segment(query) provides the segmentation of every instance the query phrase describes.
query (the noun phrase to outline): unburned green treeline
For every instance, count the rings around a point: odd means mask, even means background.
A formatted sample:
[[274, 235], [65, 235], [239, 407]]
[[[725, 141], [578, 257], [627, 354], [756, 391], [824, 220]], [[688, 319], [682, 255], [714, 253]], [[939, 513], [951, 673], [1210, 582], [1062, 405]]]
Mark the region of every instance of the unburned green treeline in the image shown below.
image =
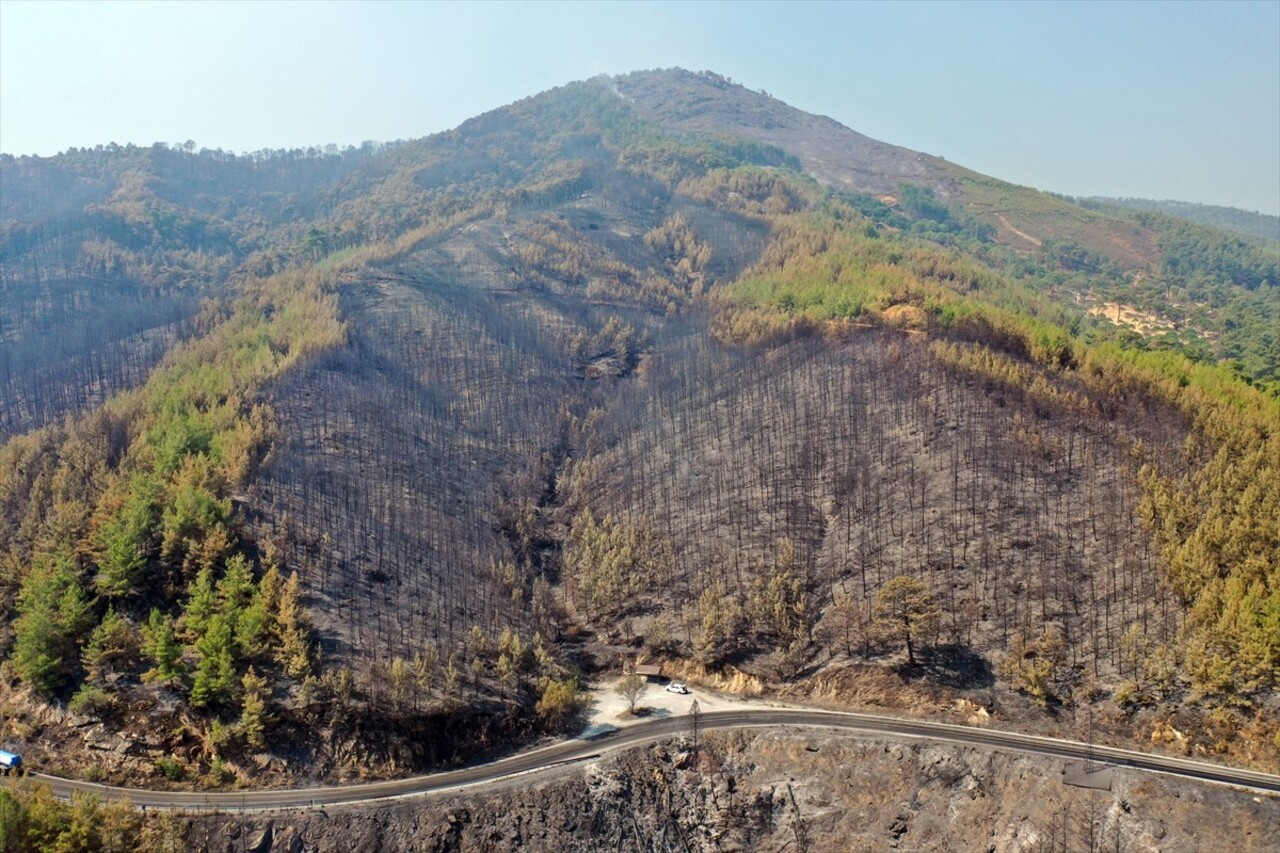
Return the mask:
[[295, 573], [285, 578], [267, 549], [260, 563], [249, 558], [233, 509], [233, 499], [269, 447], [273, 431], [271, 411], [259, 401], [262, 387], [311, 354], [343, 340], [335, 300], [318, 271], [302, 271], [246, 283], [243, 294], [226, 311], [213, 311], [209, 332], [173, 351], [140, 389], [114, 398], [98, 410], [10, 441], [0, 452], [0, 548], [0, 607], [16, 610], [10, 657], [16, 674], [42, 695], [66, 697], [80, 710], [105, 710], [113, 699], [104, 689], [111, 674], [136, 675], [181, 687], [193, 707], [230, 714], [237, 708], [244, 678], [256, 661], [298, 680], [308, 671], [309, 637]]

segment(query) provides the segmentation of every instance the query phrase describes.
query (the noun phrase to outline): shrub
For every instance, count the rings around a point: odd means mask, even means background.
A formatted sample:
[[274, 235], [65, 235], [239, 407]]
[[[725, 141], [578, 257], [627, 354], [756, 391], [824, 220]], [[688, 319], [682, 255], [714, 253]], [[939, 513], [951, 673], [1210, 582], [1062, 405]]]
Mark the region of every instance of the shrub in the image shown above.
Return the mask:
[[215, 757], [211, 763], [208, 778], [209, 782], [214, 786], [220, 786], [232, 782], [235, 778], [235, 774], [226, 764], [223, 759], [219, 757]]
[[176, 759], [167, 756], [163, 756], [156, 759], [154, 763], [155, 768], [161, 772], [165, 777], [172, 781], [182, 781], [185, 777], [185, 771], [183, 767]]
[[109, 710], [114, 704], [114, 698], [97, 685], [84, 684], [74, 695], [69, 702], [69, 710], [73, 713], [79, 715], [99, 715]]
[[576, 680], [571, 678], [560, 680], [550, 678], [545, 681], [542, 694], [536, 706], [537, 713], [544, 722], [552, 726], [561, 724], [580, 706], [582, 699]]

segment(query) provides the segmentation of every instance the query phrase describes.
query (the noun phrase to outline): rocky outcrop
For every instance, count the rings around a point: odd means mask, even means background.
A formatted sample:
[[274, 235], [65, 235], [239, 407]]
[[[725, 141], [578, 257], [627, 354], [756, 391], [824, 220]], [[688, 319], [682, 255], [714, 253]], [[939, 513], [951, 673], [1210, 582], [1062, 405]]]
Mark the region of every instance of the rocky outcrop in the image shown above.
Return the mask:
[[959, 747], [781, 731], [712, 736], [696, 756], [685, 743], [669, 742], [632, 750], [542, 782], [509, 781], [499, 788], [441, 797], [422, 797], [369, 806], [242, 816], [212, 815], [189, 818], [184, 840], [189, 850], [330, 853], [353, 851], [683, 851], [833, 851], [840, 850], [981, 851], [1017, 853], [1046, 850], [1185, 850], [1238, 852], [1267, 849], [1267, 840], [1280, 837], [1280, 800], [1118, 768], [1110, 793], [1063, 785], [1060, 761]]

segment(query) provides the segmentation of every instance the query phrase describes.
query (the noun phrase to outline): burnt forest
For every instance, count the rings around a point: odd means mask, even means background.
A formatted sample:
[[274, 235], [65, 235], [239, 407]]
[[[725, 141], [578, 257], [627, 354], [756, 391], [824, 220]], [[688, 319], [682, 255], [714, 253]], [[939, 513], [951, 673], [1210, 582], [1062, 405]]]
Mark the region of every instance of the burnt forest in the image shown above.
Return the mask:
[[1280, 245], [1155, 210], [1045, 194], [870, 138], [709, 72], [667, 70], [572, 82], [415, 141], [235, 154], [183, 145], [103, 146], [0, 161], [0, 713], [4, 740], [47, 773], [160, 789], [283, 786], [393, 777], [504, 754], [574, 728], [588, 680], [645, 661], [696, 684], [845, 708], [927, 716], [979, 709], [989, 725], [1185, 755], [1276, 772], [1280, 747]]

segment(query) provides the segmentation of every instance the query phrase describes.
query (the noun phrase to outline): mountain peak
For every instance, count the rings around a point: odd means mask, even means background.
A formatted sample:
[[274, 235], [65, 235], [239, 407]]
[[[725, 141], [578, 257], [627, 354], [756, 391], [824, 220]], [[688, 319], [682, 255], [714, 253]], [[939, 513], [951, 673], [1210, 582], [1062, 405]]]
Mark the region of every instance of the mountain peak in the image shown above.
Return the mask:
[[676, 133], [716, 137], [744, 137], [784, 149], [799, 158], [805, 170], [821, 183], [843, 190], [877, 194], [896, 193], [899, 182], [905, 181], [928, 186], [945, 196], [956, 169], [938, 158], [870, 138], [828, 117], [803, 112], [761, 91], [754, 91], [712, 71], [692, 72], [681, 69], [636, 72], [613, 78], [616, 91], [645, 119]]

